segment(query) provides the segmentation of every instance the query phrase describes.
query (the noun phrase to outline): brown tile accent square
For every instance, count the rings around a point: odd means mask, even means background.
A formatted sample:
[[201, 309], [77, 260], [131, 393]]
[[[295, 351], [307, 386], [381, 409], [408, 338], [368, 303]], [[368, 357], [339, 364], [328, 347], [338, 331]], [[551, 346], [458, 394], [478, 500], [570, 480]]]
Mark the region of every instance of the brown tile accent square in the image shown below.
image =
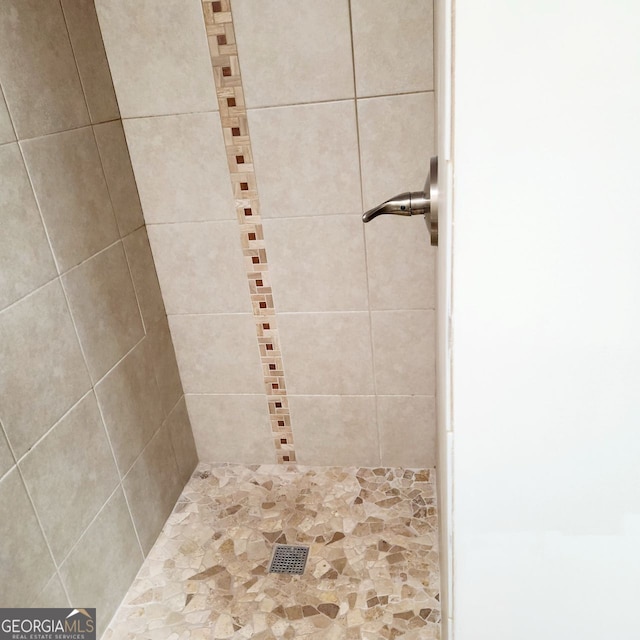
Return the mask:
[[232, 75], [232, 71], [230, 67], [222, 67], [222, 73], [223, 77], [228, 77]]
[[[274, 364], [269, 364], [269, 370], [276, 370], [276, 365]], [[276, 406], [278, 406], [277, 403]]]
[[283, 456], [283, 460], [286, 461], [290, 461], [290, 457], [288, 456]]
[[236, 99], [234, 98], [227, 98], [227, 106], [230, 107], [235, 107], [236, 105]]
[[259, 264], [260, 262], [260, 258], [256, 256], [252, 257], [252, 263], [255, 264]]
[[246, 191], [250, 188], [249, 187], [247, 182], [241, 182], [240, 184], [240, 188], [242, 191]]
[[278, 389], [279, 387], [278, 383], [274, 383], [271, 385], [272, 389]]
[[[248, 233], [248, 239], [251, 241], [256, 240], [256, 234], [252, 232], [250, 233]], [[261, 286], [261, 285], [261, 281], [257, 281], [260, 282], [260, 284], [257, 286]]]
[[252, 209], [250, 208], [244, 208], [244, 215], [247, 216], [252, 216]]
[[236, 137], [241, 135], [240, 128], [238, 127], [233, 127], [232, 130], [232, 136]]
[[259, 304], [259, 308], [262, 309], [266, 309], [267, 307], [267, 303], [265, 302], [260, 302]]
[[266, 344], [266, 350], [270, 351], [273, 350], [273, 345], [269, 343], [270, 344]]
[[265, 330], [269, 330], [270, 328], [270, 324], [268, 323], [263, 323], [263, 329]]
[[222, 3], [219, 1], [216, 1], [212, 2], [212, 8], [213, 12], [221, 12], [222, 10]]
[[276, 408], [280, 408], [282, 407], [282, 403], [280, 402], [276, 402], [275, 405]]
[[280, 439], [280, 443], [283, 444], [287, 444], [287, 440], [285, 438], [281, 438], [283, 439]]
[[238, 164], [244, 164], [245, 160], [243, 155], [239, 155], [235, 157], [237, 165]]
[[222, 34], [217, 36], [217, 41], [218, 45], [225, 45], [227, 44], [227, 40], [226, 35]]
[[[261, 287], [263, 286], [263, 280], [259, 279], [260, 280], [256, 280], [256, 286]], [[249, 238], [251, 239], [255, 239], [255, 234], [251, 234], [249, 235], [254, 235], [254, 238]]]
[[285, 422], [281, 420], [278, 421], [278, 426], [285, 426]]

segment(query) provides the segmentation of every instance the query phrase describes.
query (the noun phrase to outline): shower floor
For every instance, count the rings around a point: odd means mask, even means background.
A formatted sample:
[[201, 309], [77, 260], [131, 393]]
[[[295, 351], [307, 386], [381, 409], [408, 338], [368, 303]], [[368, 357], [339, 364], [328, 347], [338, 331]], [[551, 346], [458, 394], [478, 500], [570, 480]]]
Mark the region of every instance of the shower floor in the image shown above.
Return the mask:
[[[436, 639], [440, 637], [439, 578], [435, 474], [433, 469], [313, 467], [273, 465], [247, 466], [223, 464], [199, 464], [106, 633], [104, 639], [184, 640], [301, 638], [316, 639]], [[309, 545], [310, 551], [304, 575], [267, 574], [274, 543]]]

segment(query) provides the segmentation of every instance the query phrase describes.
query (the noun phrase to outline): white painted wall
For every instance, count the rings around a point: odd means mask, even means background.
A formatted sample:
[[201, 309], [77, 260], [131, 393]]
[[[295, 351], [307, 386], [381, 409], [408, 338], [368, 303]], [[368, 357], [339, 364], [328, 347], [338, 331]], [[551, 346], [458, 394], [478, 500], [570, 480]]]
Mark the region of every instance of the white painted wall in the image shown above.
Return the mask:
[[454, 586], [454, 640], [637, 640], [640, 636], [640, 142], [640, 6], [636, 0], [457, 0], [455, 18], [453, 248], [453, 358], [452, 367]]

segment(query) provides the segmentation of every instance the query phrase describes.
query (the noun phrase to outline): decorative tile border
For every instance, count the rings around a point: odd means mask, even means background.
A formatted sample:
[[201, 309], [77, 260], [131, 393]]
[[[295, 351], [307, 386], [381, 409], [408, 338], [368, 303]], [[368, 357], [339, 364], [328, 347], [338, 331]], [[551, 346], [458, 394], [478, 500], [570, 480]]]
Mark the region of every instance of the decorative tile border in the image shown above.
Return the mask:
[[296, 461], [282, 357], [264, 240], [259, 198], [257, 190], [242, 81], [240, 73], [230, 0], [203, 0], [203, 9], [228, 163], [239, 225], [247, 278], [249, 285], [268, 406], [271, 427], [278, 462], [283, 463]]

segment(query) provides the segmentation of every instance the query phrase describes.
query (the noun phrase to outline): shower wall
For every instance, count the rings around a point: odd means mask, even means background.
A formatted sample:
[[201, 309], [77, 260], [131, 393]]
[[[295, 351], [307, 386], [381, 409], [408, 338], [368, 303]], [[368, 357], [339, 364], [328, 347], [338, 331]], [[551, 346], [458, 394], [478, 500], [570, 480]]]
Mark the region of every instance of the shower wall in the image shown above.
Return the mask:
[[0, 607], [96, 606], [99, 633], [111, 617], [155, 539], [197, 460], [173, 349], [111, 78], [92, 0], [5, 0], [0, 7], [0, 364]]
[[199, 455], [202, 460], [262, 463], [295, 461], [308, 464], [423, 466], [435, 463], [434, 300], [434, 258], [423, 219], [383, 217], [364, 227], [360, 218], [362, 211], [401, 191], [422, 189], [434, 146], [432, 2], [424, 0], [327, 0], [320, 2], [237, 0], [216, 2], [196, 0], [97, 0], [96, 4], [166, 308]]

